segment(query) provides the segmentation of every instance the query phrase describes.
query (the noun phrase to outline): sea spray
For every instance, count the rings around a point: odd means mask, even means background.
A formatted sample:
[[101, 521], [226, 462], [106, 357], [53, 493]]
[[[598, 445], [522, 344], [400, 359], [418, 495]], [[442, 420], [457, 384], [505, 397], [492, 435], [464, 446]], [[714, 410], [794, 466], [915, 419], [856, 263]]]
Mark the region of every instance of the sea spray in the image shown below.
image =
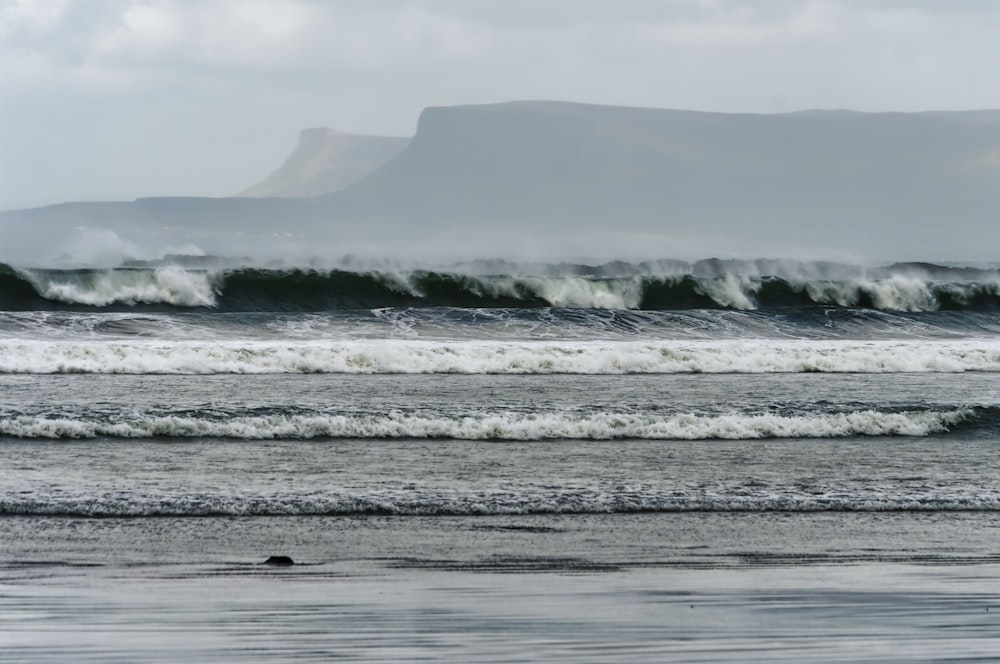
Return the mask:
[[26, 270], [22, 272], [43, 299], [66, 303], [102, 307], [112, 304], [165, 304], [181, 307], [211, 307], [216, 305], [212, 274], [204, 271], [192, 271], [169, 265], [152, 269], [138, 269]]
[[588, 374], [599, 375], [701, 373], [797, 373], [1000, 372], [1000, 340], [832, 341], [725, 340], [721, 341], [447, 341], [379, 339], [280, 341], [188, 340], [157, 341], [0, 339], [0, 374], [92, 373], [97, 374], [284, 374], [309, 373], [380, 374]]
[[380, 413], [306, 413], [292, 414], [204, 416], [149, 414], [115, 414], [101, 418], [83, 415], [74, 418], [27, 415], [0, 417], [0, 436], [53, 439], [102, 438], [225, 438], [246, 440], [335, 438], [354, 439], [423, 439], [536, 441], [547, 440], [684, 440], [788, 438], [833, 438], [853, 436], [923, 436], [948, 430], [973, 416], [972, 410], [963, 409], [943, 411], [911, 411], [893, 412], [865, 411], [795, 415], [739, 413], [712, 415], [689, 413], [672, 414], [632, 413], [571, 414], [519, 412], [476, 413], [452, 415], [396, 412]]
[[965, 311], [1000, 311], [1000, 270], [907, 264], [875, 268], [803, 263], [722, 261], [711, 263], [617, 263], [600, 266], [561, 265], [539, 266], [491, 265], [508, 270], [490, 273], [480, 271], [486, 264], [435, 268], [276, 268], [244, 267], [190, 268], [174, 265], [69, 270], [0, 268], [0, 307], [9, 310], [73, 307], [169, 306], [179, 308], [209, 308], [221, 311], [329, 311], [391, 307], [544, 307], [607, 310], [648, 310], [725, 309], [745, 311], [809, 307], [861, 308], [900, 312]]

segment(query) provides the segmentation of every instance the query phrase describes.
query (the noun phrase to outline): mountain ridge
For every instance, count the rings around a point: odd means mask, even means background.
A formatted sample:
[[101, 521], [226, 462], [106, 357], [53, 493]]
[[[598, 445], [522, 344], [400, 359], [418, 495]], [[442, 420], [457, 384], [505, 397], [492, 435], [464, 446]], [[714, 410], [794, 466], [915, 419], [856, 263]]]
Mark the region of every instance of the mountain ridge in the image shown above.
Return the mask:
[[11, 240], [12, 228], [29, 233], [41, 224], [69, 229], [84, 222], [159, 240], [191, 241], [215, 253], [235, 250], [224, 241], [257, 240], [260, 249], [273, 249], [269, 237], [292, 236], [314, 251], [322, 241], [343, 251], [390, 252], [396, 247], [419, 252], [450, 246], [463, 255], [494, 255], [529, 251], [583, 255], [599, 249], [622, 259], [641, 256], [752, 255], [870, 256], [890, 260], [981, 259], [1000, 239], [996, 221], [1000, 198], [1000, 111], [880, 113], [810, 111], [780, 114], [734, 114], [537, 101], [429, 108], [422, 111], [415, 134], [393, 157], [345, 188], [313, 198], [158, 198], [111, 204], [74, 204], [3, 213], [1, 234]]
[[342, 190], [354, 184], [391, 159], [408, 144], [409, 138], [366, 135], [343, 132], [325, 127], [301, 129], [298, 145], [278, 169], [265, 178], [236, 195], [242, 197], [313, 197]]

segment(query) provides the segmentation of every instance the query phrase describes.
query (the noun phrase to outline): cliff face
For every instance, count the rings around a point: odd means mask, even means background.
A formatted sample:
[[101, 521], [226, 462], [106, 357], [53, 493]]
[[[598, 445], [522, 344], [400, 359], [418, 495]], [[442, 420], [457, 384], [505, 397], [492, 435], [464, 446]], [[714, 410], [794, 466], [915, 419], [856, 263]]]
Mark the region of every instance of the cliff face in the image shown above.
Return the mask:
[[410, 139], [404, 138], [361, 135], [345, 133], [326, 128], [311, 128], [301, 132], [298, 146], [279, 169], [266, 178], [239, 194], [244, 197], [313, 197], [342, 190], [354, 184], [393, 158], [405, 147]]

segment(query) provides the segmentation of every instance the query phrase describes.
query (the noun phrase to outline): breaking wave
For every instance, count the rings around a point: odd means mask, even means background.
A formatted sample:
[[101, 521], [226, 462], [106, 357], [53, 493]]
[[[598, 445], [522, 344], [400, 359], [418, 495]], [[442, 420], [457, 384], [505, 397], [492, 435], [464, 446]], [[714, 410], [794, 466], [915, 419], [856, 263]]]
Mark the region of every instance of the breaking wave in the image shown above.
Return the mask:
[[379, 487], [353, 488], [332, 487], [322, 491], [299, 491], [257, 487], [226, 491], [182, 490], [165, 487], [146, 487], [125, 491], [0, 492], [0, 515], [46, 515], [88, 517], [382, 515], [425, 516], [634, 513], [663, 512], [863, 512], [1000, 511], [1000, 496], [982, 487], [959, 487], [929, 484], [919, 488], [889, 484], [844, 487], [819, 484], [808, 487], [774, 486], [735, 482], [727, 486], [704, 487], [684, 486], [661, 486], [646, 483], [612, 484], [597, 482], [575, 485], [512, 482], [490, 487], [440, 487], [412, 482], [405, 486], [389, 483]]
[[896, 341], [791, 341], [769, 340], [735, 341], [560, 341], [430, 341], [381, 339], [289, 341], [108, 341], [98, 340], [62, 341], [13, 339], [0, 341], [0, 374], [284, 374], [307, 373], [383, 374], [577, 374], [770, 373], [801, 373], [1000, 372], [1000, 340]]
[[536, 486], [518, 491], [426, 491], [368, 493], [330, 492], [320, 495], [222, 495], [196, 492], [188, 495], [123, 495], [119, 492], [94, 495], [47, 497], [18, 496], [0, 497], [0, 515], [72, 516], [77, 517], [240, 516], [344, 516], [367, 515], [428, 516], [695, 512], [909, 512], [1000, 511], [1000, 498], [993, 494], [975, 492], [947, 491], [919, 493], [907, 492], [858, 495], [772, 494], [746, 491], [738, 495], [709, 495], [638, 488], [622, 491], [576, 488], [564, 492]]
[[972, 410], [884, 412], [873, 410], [795, 415], [734, 413], [718, 415], [686, 413], [668, 415], [649, 413], [613, 413], [571, 414], [499, 412], [462, 415], [407, 413], [296, 413], [215, 415], [194, 413], [64, 417], [37, 415], [12, 415], [0, 418], [0, 436], [52, 439], [121, 438], [223, 438], [253, 440], [282, 439], [372, 439], [539, 440], [616, 440], [620, 439], [683, 440], [789, 438], [830, 438], [854, 436], [921, 436], [946, 431], [972, 418]]
[[203, 308], [222, 311], [324, 311], [394, 307], [537, 307], [652, 310], [705, 309], [761, 310], [805, 306], [851, 307], [908, 312], [949, 310], [1000, 311], [1000, 270], [946, 267], [926, 264], [899, 264], [878, 269], [821, 263], [704, 261], [692, 264], [666, 261], [635, 264], [521, 266], [494, 262], [458, 266], [447, 269], [345, 269], [188, 268], [176, 265], [142, 266], [107, 269], [18, 269], [0, 265], [0, 308], [7, 310], [38, 310], [68, 308]]

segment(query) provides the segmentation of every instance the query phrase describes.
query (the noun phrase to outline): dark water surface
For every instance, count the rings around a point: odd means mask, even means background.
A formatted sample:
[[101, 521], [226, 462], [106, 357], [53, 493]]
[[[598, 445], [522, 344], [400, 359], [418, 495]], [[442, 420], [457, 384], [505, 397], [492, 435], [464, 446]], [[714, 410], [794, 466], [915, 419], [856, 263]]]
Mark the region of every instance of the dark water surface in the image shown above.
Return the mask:
[[[1000, 291], [998, 270], [911, 264], [874, 268], [774, 261], [524, 266], [489, 261], [450, 269], [270, 269], [222, 264], [141, 264], [113, 270], [0, 269], [0, 405], [0, 662], [266, 661], [867, 662], [992, 662], [1000, 650]], [[270, 555], [292, 556], [290, 568], [260, 565]]]

